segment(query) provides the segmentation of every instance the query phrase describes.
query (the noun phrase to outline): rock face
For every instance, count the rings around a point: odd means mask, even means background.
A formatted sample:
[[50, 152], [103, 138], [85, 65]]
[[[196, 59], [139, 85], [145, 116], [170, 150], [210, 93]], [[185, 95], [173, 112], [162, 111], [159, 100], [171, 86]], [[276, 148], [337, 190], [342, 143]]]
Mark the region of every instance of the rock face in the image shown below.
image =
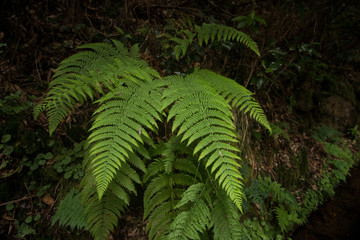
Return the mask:
[[321, 105], [321, 114], [322, 114], [324, 118], [328, 118], [329, 124], [333, 120], [336, 125], [337, 126], [332, 126], [339, 129], [344, 129], [344, 130], [350, 127], [353, 127], [356, 123], [356, 111], [355, 107], [352, 103], [352, 102], [340, 96], [339, 96], [333, 95], [335, 96], [330, 96], [322, 100]]

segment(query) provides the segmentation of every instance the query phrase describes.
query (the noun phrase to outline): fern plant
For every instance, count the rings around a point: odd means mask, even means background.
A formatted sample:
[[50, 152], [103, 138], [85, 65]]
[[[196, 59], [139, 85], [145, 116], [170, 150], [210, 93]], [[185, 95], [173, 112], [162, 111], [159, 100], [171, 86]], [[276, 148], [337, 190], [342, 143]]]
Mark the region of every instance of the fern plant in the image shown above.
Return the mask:
[[[251, 117], [271, 131], [270, 126], [262, 110], [249, 91], [232, 80], [208, 70], [198, 70], [186, 76], [170, 76], [163, 78], [144, 61], [139, 58], [137, 44], [128, 51], [120, 42], [113, 40], [112, 42], [89, 44], [80, 47], [82, 51], [70, 57], [62, 62], [53, 77], [48, 94], [42, 103], [34, 109], [35, 118], [43, 111], [47, 111], [50, 135], [77, 104], [89, 100], [97, 105], [86, 146], [87, 152], [84, 162], [86, 172], [81, 184], [81, 197], [87, 227], [95, 239], [106, 239], [117, 225], [118, 218], [130, 203], [131, 194], [136, 194], [135, 184], [147, 184], [144, 196], [144, 217], [149, 219], [148, 231], [150, 239], [198, 239], [212, 229], [216, 239], [237, 239], [238, 222], [242, 206], [243, 195], [241, 177], [239, 170], [241, 160], [237, 146], [238, 138], [233, 120], [233, 109], [243, 114], [248, 113]], [[170, 124], [172, 128], [169, 141], [163, 143], [154, 142], [152, 136], [159, 133], [159, 124]], [[142, 181], [142, 172], [146, 172]]]
[[76, 228], [79, 230], [83, 229], [87, 229], [87, 226], [84, 211], [83, 205], [81, 203], [81, 198], [79, 192], [74, 188], [72, 188], [60, 203], [54, 216], [53, 215], [52, 224], [53, 225], [58, 222], [60, 226], [69, 226], [72, 230]]
[[260, 56], [259, 50], [256, 42], [251, 39], [248, 35], [243, 32], [231, 27], [219, 24], [211, 23], [203, 23], [202, 26], [195, 25], [194, 33], [187, 29], [180, 32], [180, 35], [182, 35], [182, 38], [174, 37], [170, 37], [170, 40], [178, 44], [174, 48], [174, 53], [177, 60], [181, 56], [186, 54], [187, 50], [195, 39], [201, 47], [204, 43], [207, 44], [211, 41], [231, 41], [241, 43], [249, 48], [259, 56]]

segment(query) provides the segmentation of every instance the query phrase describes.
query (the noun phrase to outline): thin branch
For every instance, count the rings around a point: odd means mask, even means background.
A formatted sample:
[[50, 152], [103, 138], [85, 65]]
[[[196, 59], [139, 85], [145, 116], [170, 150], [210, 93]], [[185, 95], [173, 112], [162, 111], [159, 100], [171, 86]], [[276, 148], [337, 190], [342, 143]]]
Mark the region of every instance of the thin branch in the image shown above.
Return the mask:
[[1, 202], [0, 207], [3, 206], [4, 206], [11, 203], [15, 203], [25, 200], [30, 199], [37, 196], [38, 195], [32, 195], [30, 196], [25, 196], [22, 198], [15, 200], [10, 201], [8, 202], [2, 203]]

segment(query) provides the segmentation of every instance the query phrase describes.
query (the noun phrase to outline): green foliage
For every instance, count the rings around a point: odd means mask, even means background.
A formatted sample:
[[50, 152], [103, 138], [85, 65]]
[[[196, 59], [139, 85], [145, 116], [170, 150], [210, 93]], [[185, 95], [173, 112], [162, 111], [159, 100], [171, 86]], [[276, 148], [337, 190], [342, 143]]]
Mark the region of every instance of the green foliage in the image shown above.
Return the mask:
[[270, 177], [266, 177], [264, 180], [260, 179], [260, 183], [261, 183], [260, 187], [262, 191], [270, 194], [272, 198], [272, 202], [276, 203], [280, 206], [273, 208], [276, 215], [277, 222], [282, 232], [287, 231], [296, 223], [301, 223], [301, 221], [298, 217], [298, 213], [301, 209], [298, 203], [293, 194], [284, 188], [279, 183], [271, 181]]
[[339, 141], [342, 134], [338, 131], [333, 128], [326, 125], [324, 125], [319, 127], [314, 131], [313, 136], [314, 139], [322, 143], [329, 141], [331, 142], [335, 142], [337, 143]]
[[56, 224], [58, 222], [60, 226], [69, 226], [72, 230], [76, 228], [79, 230], [83, 230], [81, 229], [86, 228], [86, 221], [83, 207], [81, 204], [81, 200], [79, 192], [74, 188], [73, 187], [60, 203], [52, 220], [52, 225]]
[[154, 131], [158, 128], [156, 120], [161, 120], [160, 115], [161, 107], [157, 83], [153, 81], [151, 75], [140, 70], [131, 74], [135, 76], [144, 76], [148, 79], [131, 79], [130, 77], [129, 81], [124, 80], [125, 86], [121, 85], [114, 89], [99, 100], [100, 106], [94, 114], [94, 122], [91, 129], [91, 133], [88, 139], [89, 149], [89, 159], [95, 167], [93, 171], [96, 179], [100, 199], [101, 198], [116, 172], [138, 145], [143, 143], [142, 137], [149, 138], [146, 128]]
[[213, 204], [213, 208], [211, 214], [212, 226], [213, 224], [214, 239], [220, 240], [223, 239], [230, 239], [234, 240], [240, 238], [242, 229], [239, 223], [240, 213], [229, 197], [225, 193], [225, 192], [217, 188], [215, 192], [216, 194], [216, 199]]
[[[263, 219], [260, 223], [257, 218], [252, 218], [254, 219], [246, 218], [241, 224], [241, 228], [242, 234], [240, 239], [243, 240], [247, 240], [258, 239], [265, 240], [278, 239], [274, 234], [273, 231], [275, 230], [271, 229], [270, 224], [266, 222]], [[282, 237], [280, 239], [283, 239], [282, 235], [279, 234], [277, 235]]]
[[99, 198], [96, 185], [96, 181], [89, 168], [82, 181], [82, 191], [81, 196], [88, 227], [94, 239], [106, 239], [109, 234], [111, 233], [118, 222], [118, 218], [129, 203], [130, 199], [130, 193], [136, 194], [135, 184], [141, 182], [138, 173], [131, 167], [134, 166], [139, 169], [145, 169], [144, 165], [140, 158], [135, 155], [130, 155], [128, 160], [129, 164], [125, 162], [117, 172], [112, 182], [108, 186], [107, 190], [100, 200]]
[[[21, 102], [20, 95], [21, 95], [21, 91], [19, 90], [14, 93], [12, 93], [4, 97], [4, 99], [0, 99], [0, 113], [6, 115], [14, 115], [33, 107], [34, 105], [32, 101], [31, 100], [35, 97], [31, 96], [24, 102]], [[1, 48], [1, 43], [0, 46]]]
[[[316, 49], [318, 43], [313, 43], [309, 44], [302, 44], [289, 47], [285, 49], [273, 46], [269, 46], [266, 54], [261, 61], [262, 69], [255, 74], [251, 79], [251, 84], [256, 86], [259, 89], [267, 82], [271, 83], [270, 87], [273, 86], [282, 85], [280, 79], [286, 79], [292, 89], [298, 91], [298, 89], [304, 82], [314, 80], [319, 83], [321, 82], [326, 83], [330, 86], [334, 85], [334, 75], [328, 70], [328, 66], [322, 61], [320, 53]], [[290, 101], [290, 110], [297, 101], [301, 101], [304, 99], [295, 99], [294, 95], [288, 97]], [[311, 89], [309, 93], [311, 95], [315, 89]]]
[[[86, 173], [82, 181], [82, 202], [89, 229], [95, 239], [105, 239], [117, 224], [118, 218], [129, 203], [131, 194], [136, 194], [135, 184], [142, 184], [139, 173], [135, 168], [145, 171], [144, 159], [151, 159], [143, 182], [148, 183], [144, 196], [144, 217], [149, 219], [148, 231], [150, 239], [160, 239], [167, 235], [183, 239], [198, 239], [213, 225], [216, 240], [226, 235], [236, 240], [236, 234], [232, 228], [222, 229], [236, 224], [238, 215], [230, 211], [222, 221], [210, 217], [220, 215], [220, 210], [233, 209], [242, 210], [242, 202], [243, 196], [237, 143], [238, 139], [233, 121], [232, 109], [245, 113], [270, 130], [270, 126], [262, 110], [249, 91], [232, 80], [207, 70], [198, 70], [186, 76], [171, 76], [163, 78], [145, 62], [138, 58], [138, 46], [133, 46], [129, 51], [119, 42], [114, 40], [110, 43], [89, 44], [79, 48], [85, 50], [74, 55], [62, 62], [56, 72], [50, 85], [50, 90], [46, 98], [34, 111], [35, 118], [45, 109], [48, 115], [50, 135], [77, 103], [82, 103], [88, 99], [99, 105], [93, 116], [93, 120], [86, 146], [87, 150], [84, 162]], [[217, 32], [217, 37], [227, 40], [234, 38], [251, 45], [251, 41], [239, 33], [216, 25], [205, 25], [198, 29], [198, 41], [207, 43], [210, 38], [207, 31]], [[178, 136], [158, 146], [153, 143], [152, 133], [158, 134], [159, 124], [165, 120], [172, 125], [171, 133]], [[209, 192], [215, 187], [219, 193], [216, 198], [210, 200]], [[197, 186], [204, 186], [204, 192], [195, 191]], [[206, 184], [212, 180], [218, 184], [210, 187]], [[209, 203], [214, 205], [213, 211], [209, 207]], [[185, 152], [186, 158], [178, 152]]]
[[[173, 138], [168, 140], [168, 142], [159, 144], [155, 149], [153, 153], [155, 160], [148, 166], [148, 170], [144, 177], [144, 181], [147, 185], [144, 195], [144, 218], [149, 218], [149, 223], [147, 227], [150, 239], [160, 239], [168, 233], [172, 221], [179, 221], [177, 216], [180, 213], [177, 206], [186, 188], [197, 182], [197, 169], [194, 163], [195, 159], [188, 156], [184, 144], [181, 144], [179, 138]], [[180, 221], [180, 225], [173, 225], [174, 227], [181, 228], [181, 226], [184, 222]], [[174, 228], [173, 236], [176, 237], [176, 232]], [[180, 159], [179, 155], [185, 156]]]
[[35, 158], [34, 159], [30, 159], [26, 157], [26, 158], [23, 159], [23, 165], [29, 167], [30, 170], [28, 174], [31, 175], [33, 171], [37, 170], [40, 166], [44, 166], [48, 160], [52, 159], [53, 158], [53, 154], [50, 152], [45, 153], [47, 154], [41, 153], [37, 154]]
[[174, 48], [175, 56], [178, 60], [181, 55], [185, 55], [189, 47], [195, 39], [201, 47], [203, 43], [208, 44], [211, 39], [212, 42], [217, 41], [232, 41], [242, 43], [253, 51], [259, 56], [260, 56], [257, 44], [246, 34], [236, 29], [231, 27], [213, 23], [208, 24], [203, 22], [202, 26], [195, 25], [194, 33], [187, 29], [180, 32], [183, 38], [171, 37], [170, 40], [178, 44]]
[[[199, 183], [190, 186], [183, 194], [181, 199], [174, 208], [177, 209], [184, 209], [176, 217], [170, 227], [170, 233], [167, 237], [170, 239], [201, 239], [201, 234], [198, 233], [204, 233], [208, 228], [210, 224], [210, 213], [209, 204], [211, 207], [210, 191], [211, 189], [203, 183]], [[215, 239], [217, 239], [215, 235]]]
[[[244, 210], [248, 217], [241, 223], [242, 227], [243, 237], [238, 239], [285, 239], [286, 234], [291, 230], [294, 225], [300, 225], [305, 223], [308, 216], [328, 197], [332, 197], [335, 193], [334, 189], [338, 185], [340, 181], [345, 181], [351, 166], [355, 163], [351, 152], [345, 145], [346, 142], [341, 138], [341, 134], [337, 131], [327, 126], [323, 126], [316, 129], [313, 135], [316, 139], [322, 143], [327, 154], [324, 158], [324, 165], [319, 178], [316, 183], [310, 183], [317, 186], [316, 190], [310, 188], [303, 192], [293, 193], [289, 191], [277, 182], [273, 181], [268, 177], [260, 177], [252, 180], [244, 190], [245, 196]], [[256, 218], [251, 219], [248, 216], [257, 216], [261, 215], [261, 221]]]
[[208, 230], [212, 230], [214, 234], [214, 239], [237, 239], [240, 234], [240, 228], [239, 221], [240, 217], [239, 210], [223, 189], [210, 184], [211, 175], [206, 171], [200, 171], [196, 165], [197, 160], [191, 156], [191, 152], [186, 150], [184, 143], [180, 143], [180, 138], [176, 137], [166, 142], [159, 145], [154, 154], [162, 153], [162, 157], [157, 159], [149, 165], [147, 174], [144, 177], [146, 183], [150, 182], [145, 192], [144, 201], [144, 217], [149, 219], [149, 224], [146, 228], [150, 229], [149, 234], [150, 239], [200, 239], [207, 234]]
[[266, 25], [266, 23], [264, 19], [260, 16], [255, 14], [255, 11], [251, 11], [251, 12], [249, 15], [245, 16], [239, 16], [232, 19], [232, 21], [234, 21], [238, 22], [237, 28], [247, 27], [245, 26], [251, 27], [255, 29], [255, 31], [258, 31], [259, 29], [259, 25], [260, 23]]
[[272, 133], [272, 137], [273, 135], [274, 139], [277, 139], [281, 134], [289, 143], [290, 141], [290, 139], [288, 133], [284, 130], [291, 130], [288, 128], [290, 128], [288, 124], [284, 122], [277, 122], [279, 123], [271, 124]]
[[[0, 149], [2, 152], [2, 154], [6, 156], [11, 154], [14, 150], [14, 147], [8, 143], [11, 139], [11, 135], [10, 134], [6, 134], [2, 136], [0, 145]], [[5, 167], [4, 165], [3, 167]]]
[[17, 234], [15, 236], [16, 238], [23, 239], [25, 236], [30, 235], [34, 235], [36, 234], [36, 230], [27, 224], [26, 223], [22, 223], [21, 226], [17, 220], [15, 223], [15, 227], [17, 231]]
[[359, 126], [357, 125], [355, 126], [349, 130], [349, 132], [352, 136], [353, 138], [352, 142], [355, 144], [359, 143], [360, 141], [360, 133]]
[[69, 179], [73, 178], [75, 180], [81, 179], [84, 175], [84, 173], [82, 167], [81, 162], [84, 156], [84, 151], [85, 153], [84, 147], [85, 141], [82, 141], [82, 142], [74, 144], [74, 149], [62, 148], [60, 152], [61, 153], [56, 156], [56, 161], [53, 165], [53, 168], [59, 173], [64, 173], [64, 177], [65, 179]]

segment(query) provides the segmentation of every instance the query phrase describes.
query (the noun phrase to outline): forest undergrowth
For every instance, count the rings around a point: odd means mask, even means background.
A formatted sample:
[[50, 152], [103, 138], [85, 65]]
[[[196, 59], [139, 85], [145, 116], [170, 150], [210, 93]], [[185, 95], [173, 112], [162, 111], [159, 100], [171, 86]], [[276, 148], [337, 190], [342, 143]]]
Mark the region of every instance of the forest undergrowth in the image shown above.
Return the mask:
[[[224, 239], [225, 234], [230, 239], [291, 239], [292, 231], [307, 222], [309, 215], [328, 199], [334, 197], [337, 185], [349, 177], [350, 168], [358, 166], [360, 141], [359, 116], [359, 44], [356, 40], [359, 4], [355, 1], [315, 1], [310, 3], [265, 1], [214, 2], [208, 1], [148, 1], [144, 4], [137, 0], [121, 2], [111, 1], [38, 2], [30, 4], [3, 2], [0, 6], [9, 11], [0, 17], [0, 54], [0, 236], [4, 239], [88, 239], [107, 239], [107, 233], [114, 239], [176, 239]], [[101, 99], [99, 105], [127, 97], [128, 93], [137, 96], [133, 88], [148, 94], [142, 105], [135, 102], [143, 111], [149, 103], [143, 127], [128, 129], [123, 151], [118, 152], [125, 160], [117, 166], [110, 164], [121, 173], [106, 175], [100, 169], [101, 147], [93, 147], [98, 140], [96, 130], [102, 117], [97, 105], [83, 99]], [[73, 83], [69, 82], [62, 94], [76, 97], [79, 103], [69, 98], [65, 114], [48, 122], [47, 116], [39, 111], [37, 119], [33, 119], [33, 109], [45, 100], [49, 114], [54, 109], [49, 98], [48, 86], [63, 74], [76, 73], [87, 77], [80, 80], [99, 79], [99, 72], [90, 71], [105, 61], [110, 61], [103, 80], [88, 85], [97, 92], [86, 89], [86, 96], [77, 90], [72, 95]], [[209, 125], [218, 135], [204, 131], [187, 132], [191, 125], [197, 126], [181, 109], [186, 109], [194, 115], [201, 111], [185, 105], [191, 98], [186, 95], [179, 97], [179, 88], [188, 94], [198, 88], [207, 108], [222, 112], [221, 117], [213, 117], [229, 124], [214, 122]], [[102, 61], [90, 60], [79, 70], [74, 70], [75, 63], [67, 64], [63, 60], [81, 51], [77, 47], [91, 42], [123, 45], [129, 58], [112, 61], [114, 52], [106, 52]], [[110, 208], [111, 222], [104, 222], [101, 230], [97, 225], [103, 218], [89, 218], [89, 208], [96, 206], [98, 192], [105, 200], [114, 198], [105, 194], [108, 186], [117, 198], [118, 206]], [[98, 185], [104, 177], [108, 183], [121, 178], [121, 174], [129, 176], [129, 183]], [[116, 66], [118, 77], [131, 80], [113, 84], [109, 66]], [[95, 180], [91, 179], [89, 164], [83, 162], [84, 158], [94, 162]], [[221, 166], [227, 166], [240, 184], [224, 179], [230, 176]], [[210, 157], [205, 154], [215, 137], [218, 144]], [[160, 179], [167, 179], [168, 183], [154, 188]], [[90, 180], [97, 184], [97, 189], [85, 186]], [[115, 93], [120, 88], [130, 91], [123, 95]], [[90, 200], [86, 200], [80, 193], [86, 190]], [[153, 84], [160, 79], [166, 79], [169, 83]], [[229, 222], [218, 213], [226, 211]], [[245, 87], [232, 96], [239, 85]], [[159, 218], [166, 210], [169, 218]], [[191, 82], [193, 89], [184, 87]], [[226, 225], [233, 226], [233, 230], [227, 230]], [[197, 217], [192, 224], [191, 214]], [[188, 221], [191, 226], [181, 228]]]

